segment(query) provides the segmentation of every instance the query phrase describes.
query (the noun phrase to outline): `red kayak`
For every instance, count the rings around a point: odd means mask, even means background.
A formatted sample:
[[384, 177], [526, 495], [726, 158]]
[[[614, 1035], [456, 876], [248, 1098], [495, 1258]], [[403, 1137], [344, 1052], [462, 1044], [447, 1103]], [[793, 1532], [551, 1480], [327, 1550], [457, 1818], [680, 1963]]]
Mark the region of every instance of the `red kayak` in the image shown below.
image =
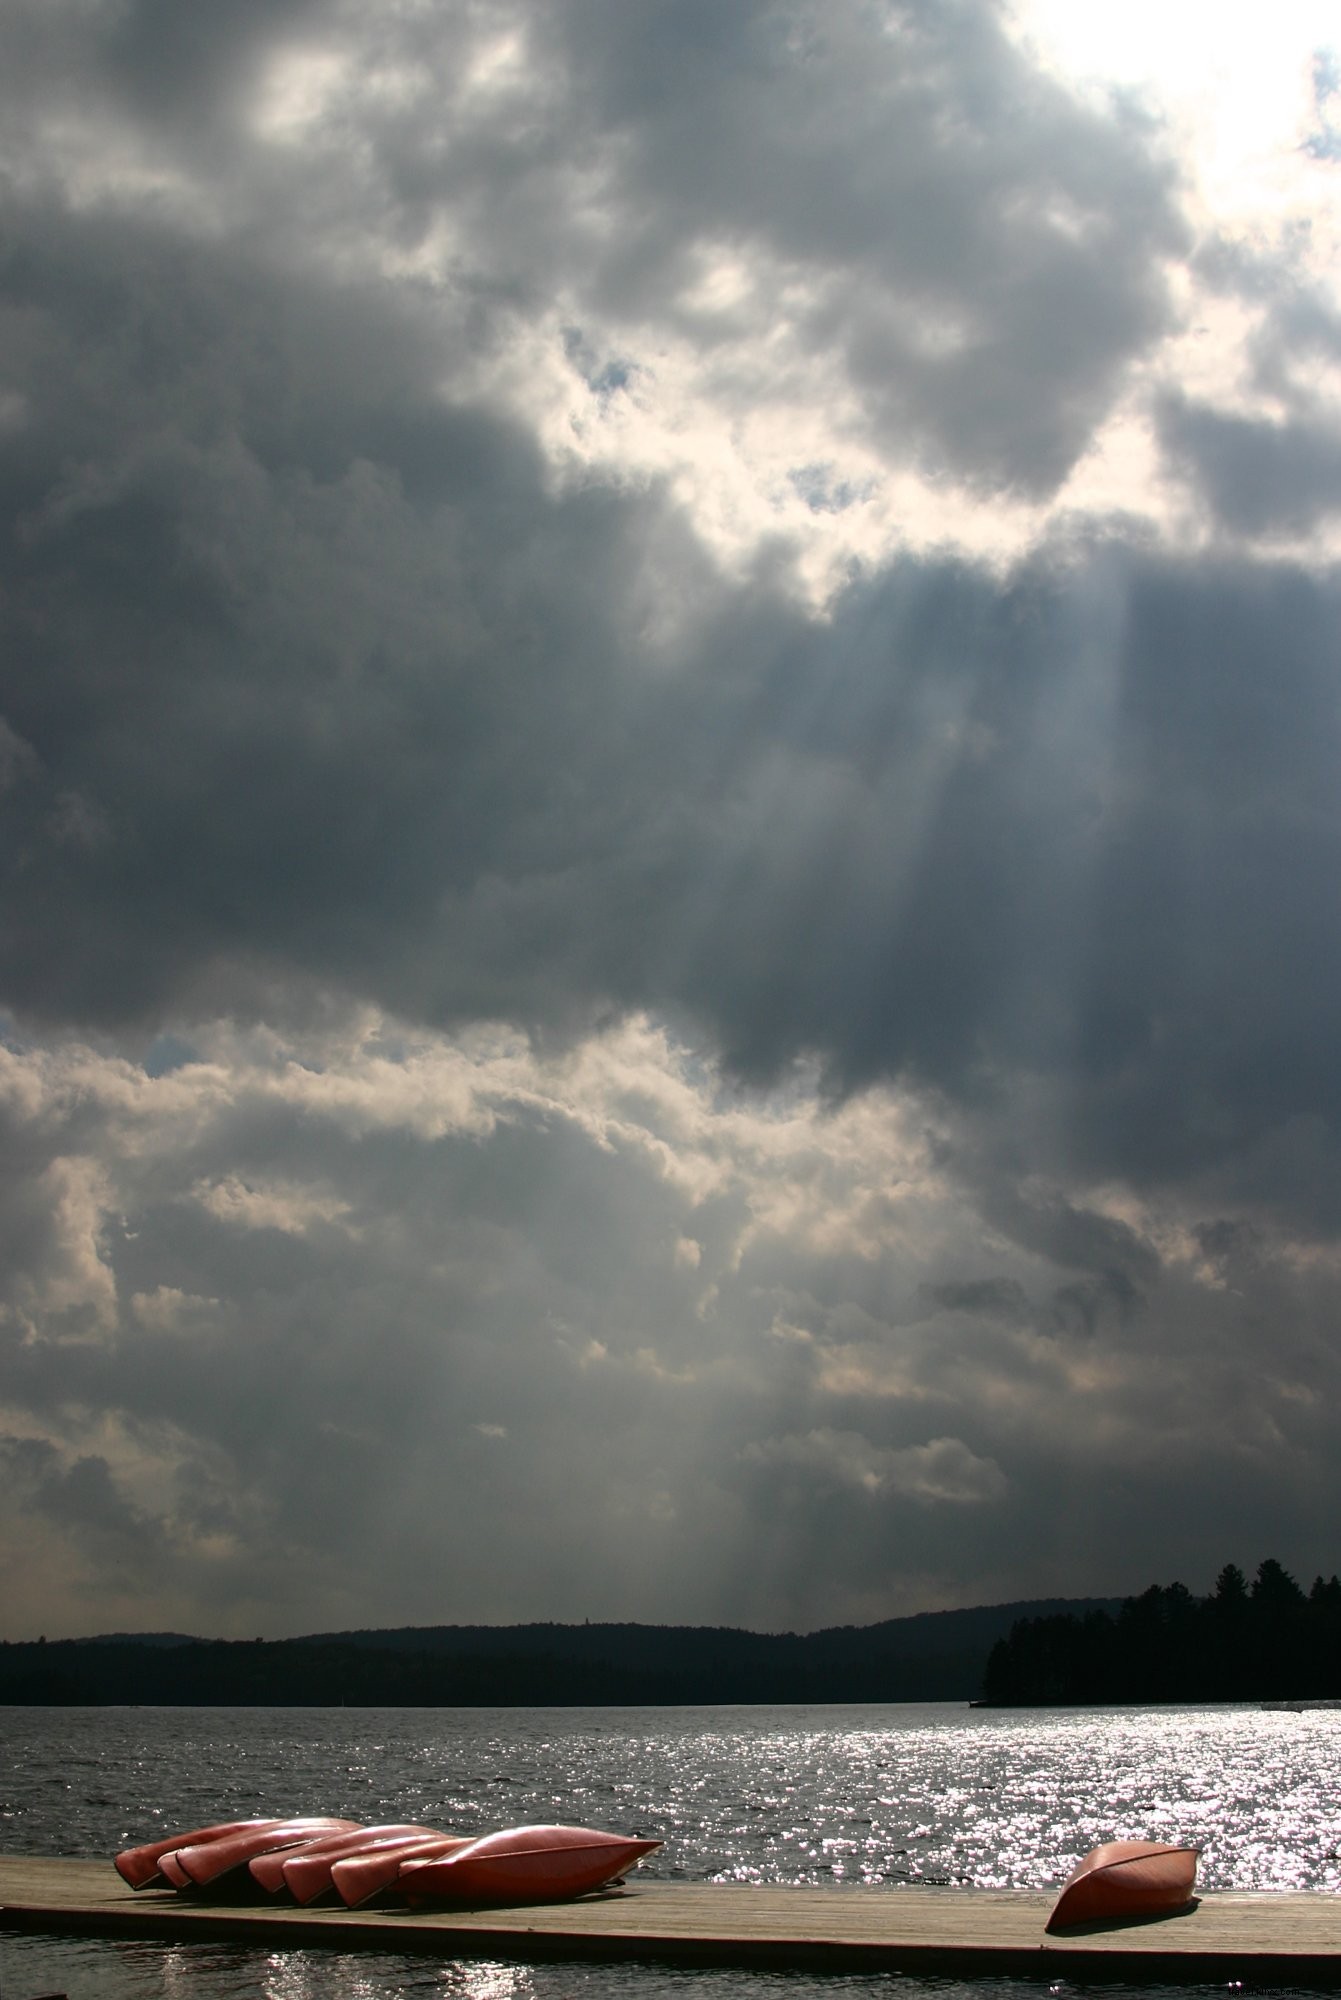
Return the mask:
[[114, 1866], [130, 1887], [137, 1890], [151, 1885], [162, 1878], [161, 1857], [184, 1846], [203, 1844], [247, 1831], [268, 1828], [282, 1823], [273, 1819], [253, 1819], [223, 1823], [178, 1833], [169, 1837], [121, 1851], [114, 1858]]
[[382, 1839], [436, 1837], [438, 1830], [418, 1824], [375, 1825], [322, 1837], [293, 1849], [257, 1856], [248, 1866], [253, 1877], [271, 1893], [286, 1890], [301, 1904], [308, 1904], [332, 1889], [331, 1869], [335, 1860], [360, 1852]]
[[161, 1876], [173, 1889], [180, 1891], [189, 1891], [193, 1886], [191, 1879], [181, 1867], [174, 1852], [167, 1852], [160, 1859]]
[[1046, 1930], [1099, 1921], [1162, 1915], [1186, 1908], [1193, 1899], [1198, 1849], [1145, 1841], [1119, 1841], [1103, 1844], [1087, 1854], [1068, 1879], [1048, 1919]]
[[356, 1830], [357, 1822], [325, 1816], [314, 1816], [273, 1822], [263, 1829], [253, 1829], [203, 1843], [179, 1846], [172, 1857], [194, 1887], [201, 1888], [218, 1885], [235, 1870], [244, 1870], [255, 1856], [296, 1845], [331, 1833]]
[[393, 1836], [377, 1842], [353, 1855], [338, 1859], [332, 1864], [331, 1875], [333, 1886], [347, 1907], [359, 1907], [395, 1885], [402, 1862], [406, 1859], [444, 1855], [471, 1843], [466, 1836], [422, 1835]]
[[644, 1856], [662, 1846], [661, 1840], [634, 1838], [588, 1828], [544, 1825], [519, 1827], [488, 1834], [441, 1858], [405, 1861], [396, 1884], [413, 1904], [426, 1900], [448, 1900], [473, 1903], [551, 1901], [579, 1895], [602, 1888], [622, 1876]]

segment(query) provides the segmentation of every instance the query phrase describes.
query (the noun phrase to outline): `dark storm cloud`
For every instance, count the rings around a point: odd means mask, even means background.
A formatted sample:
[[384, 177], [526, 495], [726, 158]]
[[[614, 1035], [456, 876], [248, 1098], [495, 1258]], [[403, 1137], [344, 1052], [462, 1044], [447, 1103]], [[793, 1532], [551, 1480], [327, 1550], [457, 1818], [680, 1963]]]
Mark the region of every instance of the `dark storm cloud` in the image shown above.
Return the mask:
[[[53, 1533], [57, 1544], [73, 1549], [106, 1584], [111, 1579], [150, 1588], [167, 1552], [158, 1522], [144, 1516], [128, 1502], [105, 1459], [97, 1455], [66, 1455], [45, 1440], [0, 1435], [0, 1493], [11, 1520], [22, 1520], [40, 1536]], [[89, 1595], [95, 1603], [100, 1592], [95, 1588]]]
[[[1209, 298], [1227, 300], [1248, 318], [1245, 340], [1246, 386], [1257, 395], [1259, 407], [1247, 413], [1233, 408], [1229, 390], [1225, 405], [1216, 407], [1175, 387], [1155, 399], [1153, 412], [1158, 432], [1164, 435], [1177, 469], [1195, 476], [1204, 466], [1210, 500], [1225, 507], [1225, 519], [1236, 526], [1223, 472], [1232, 453], [1249, 489], [1240, 502], [1247, 528], [1259, 521], [1270, 532], [1310, 525], [1319, 512], [1319, 458], [1325, 462], [1336, 421], [1323, 389], [1327, 372], [1341, 360], [1341, 317], [1335, 296], [1304, 255], [1309, 233], [1285, 231], [1269, 241], [1215, 236], [1198, 245], [1188, 267]], [[1282, 490], [1282, 476], [1293, 463], [1304, 483], [1302, 503], [1294, 504]], [[1319, 434], [1319, 449], [1310, 457], [1304, 439], [1310, 428]], [[1270, 420], [1262, 415], [1261, 401], [1271, 406]]]
[[[785, 741], [794, 718], [806, 742], [763, 798], [732, 896], [711, 919], [688, 981], [746, 1065], [780, 1059], [798, 1043], [822, 1048], [848, 1082], [906, 1067], [989, 1109], [1008, 1106], [1015, 1079], [1067, 1080], [1065, 1119], [1052, 1133], [1062, 1157], [1092, 1173], [1183, 1173], [1259, 1140], [1279, 1120], [1318, 1117], [1333, 1131], [1339, 1103], [1329, 1029], [1338, 987], [1336, 757], [1337, 596], [1334, 585], [1290, 569], [1172, 562], [1112, 550], [1026, 568], [1003, 590], [953, 566], [906, 567], [851, 595], [794, 675], [776, 672], [756, 711], [759, 732]], [[797, 828], [806, 830], [808, 873], [792, 859]]]
[[948, 1280], [925, 1288], [925, 1298], [934, 1308], [1020, 1320], [1028, 1315], [1028, 1301], [1019, 1282], [1008, 1279]]
[[240, 83], [254, 80], [249, 73], [266, 48], [284, 40], [327, 11], [322, 0], [224, 0], [203, 10], [174, 6], [171, 0], [133, 0], [131, 5], [95, 9], [90, 38], [87, 12], [80, 23], [90, 54], [139, 113], [193, 123]]
[[1097, 1333], [1109, 1334], [1131, 1320], [1144, 1301], [1129, 1278], [1119, 1271], [1109, 1269], [1099, 1277], [1057, 1288], [1053, 1297], [1052, 1310], [1059, 1332], [1077, 1334], [1091, 1340]]
[[25, 113], [103, 102], [125, 108], [152, 126], [176, 127], [181, 138], [198, 145], [203, 130], [221, 111], [236, 115], [238, 90], [255, 82], [257, 67], [267, 52], [331, 10], [323, 0], [222, 0], [206, 9], [176, 6], [169, 0], [93, 0], [89, 5], [54, 0], [48, 5], [21, 4], [9, 9], [0, 32], [10, 113], [22, 124]]
[[40, 1482], [37, 1498], [39, 1509], [56, 1524], [75, 1531], [78, 1536], [106, 1547], [109, 1542], [125, 1541], [133, 1543], [145, 1537], [145, 1526], [118, 1490], [105, 1459], [89, 1456], [77, 1459], [69, 1468], [51, 1468]]
[[[1131, 118], [1084, 111], [1028, 65], [990, 10], [655, 9], [633, 32], [622, 8], [420, 13], [367, 31], [337, 9], [222, 7], [201, 27], [143, 5], [11, 23], [27, 79], [77, 108], [134, 113], [163, 160], [192, 161], [183, 133], [210, 128], [208, 198], [247, 229], [188, 227], [168, 200], [74, 212], [48, 185], [17, 202], [6, 282], [11, 427], [4, 464], [6, 606], [5, 989], [32, 1016], [120, 1024], [199, 1003], [268, 1006], [296, 979], [366, 990], [439, 1022], [485, 1014], [572, 1028], [613, 1003], [687, 1006], [756, 1075], [814, 1045], [844, 1084], [905, 1067], [963, 1086], [973, 1051], [1054, 1061], [1056, 1036], [1077, 1031], [1043, 995], [1072, 969], [1056, 852], [1091, 805], [1033, 732], [1044, 710], [1073, 706], [1064, 597], [1042, 573], [1006, 590], [962, 564], [908, 565], [855, 589], [821, 628], [770, 587], [725, 584], [662, 492], [555, 492], [524, 431], [442, 389], [560, 282], [593, 309], [676, 323], [697, 250], [724, 241], [808, 274], [797, 339], [835, 356], [873, 421], [969, 476], [1041, 491], [1062, 476], [1114, 395], [1124, 366], [1164, 325], [1161, 261], [1180, 241], [1167, 170]], [[308, 171], [262, 165], [236, 86], [282, 49], [350, 49], [452, 83], [489, 37], [516, 24], [530, 36], [519, 101], [447, 116], [438, 93], [335, 95], [314, 128], [349, 223], [408, 246], [449, 213], [464, 245], [447, 289], [322, 275], [341, 239]], [[647, 630], [662, 600], [685, 629], [653, 664]], [[595, 189], [592, 228], [573, 207], [572, 161]]]
[[[153, 159], [204, 176], [200, 199], [297, 258], [322, 260], [360, 238], [412, 251], [446, 220], [457, 245], [450, 282], [477, 301], [478, 330], [567, 301], [578, 341], [613, 318], [688, 337], [743, 387], [758, 362], [724, 359], [732, 344], [782, 327], [856, 399], [863, 431], [902, 461], [910, 452], [979, 484], [1045, 495], [1064, 478], [1120, 389], [1128, 367], [1170, 323], [1163, 267], [1187, 245], [1157, 133], [1132, 108], [1086, 109], [1030, 63], [983, 0], [928, 7], [737, 5], [726, 9], [668, 0], [632, 11], [608, 1], [360, 13], [310, 0], [194, 11], [138, 0], [122, 7], [75, 11], [54, 3], [43, 28], [26, 16], [8, 29], [19, 128], [39, 91], [74, 116], [110, 113], [139, 119]], [[308, 128], [308, 162], [288, 164], [256, 143], [248, 113], [269, 58], [335, 51], [353, 67]], [[752, 267], [747, 295], [728, 309], [698, 296], [707, 268], [722, 255]], [[464, 82], [510, 32], [520, 37], [522, 70], [472, 97]], [[397, 82], [381, 92], [361, 87], [384, 71]]]
[[1314, 415], [1283, 422], [1243, 416], [1194, 403], [1180, 395], [1164, 398], [1159, 413], [1159, 442], [1173, 465], [1199, 487], [1219, 525], [1248, 536], [1305, 534], [1341, 510], [1341, 430]]
[[[43, 214], [9, 273], [25, 414], [6, 455], [4, 719], [4, 990], [32, 1018], [128, 1025], [214, 1003], [263, 1008], [315, 981], [442, 1023], [489, 1015], [570, 1031], [614, 1005], [669, 1009], [710, 1029], [740, 1071], [760, 1079], [814, 1049], [842, 1088], [905, 1073], [979, 1104], [1008, 1106], [1016, 1076], [1066, 1082], [1070, 1099], [1052, 1160], [1141, 1176], [1201, 1168], [1304, 1116], [1334, 1130], [1340, 1081], [1331, 1031], [1341, 974], [1335, 917], [1338, 604], [1335, 584], [1282, 565], [1220, 566], [1106, 544], [1057, 545], [1002, 579], [963, 561], [909, 559], [854, 584], [819, 622], [767, 582], [719, 578], [666, 495], [550, 491], [538, 456], [516, 427], [433, 394], [431, 317], [213, 252], [166, 251], [156, 230]], [[676, 609], [672, 638], [647, 638], [648, 588]]]
[[[544, 89], [482, 142], [427, 99], [408, 116], [400, 106], [365, 127], [385, 189], [407, 227], [427, 228], [440, 202], [465, 198], [478, 228], [477, 245], [504, 284], [521, 249], [527, 290], [566, 292], [598, 316], [659, 324], [713, 348], [789, 322], [801, 352], [823, 357], [858, 400], [869, 437], [988, 485], [1046, 494], [1064, 477], [1120, 386], [1126, 366], [1170, 323], [1162, 265], [1184, 245], [1169, 166], [1135, 111], [1089, 112], [1038, 71], [1008, 38], [996, 8], [978, 4], [840, 8], [755, 4], [725, 8], [668, 0], [631, 11], [616, 0], [572, 0], [572, 4], [501, 14], [529, 30]], [[728, 308], [699, 300], [696, 287], [717, 254], [757, 261], [755, 296]], [[414, 52], [440, 72], [459, 55], [459, 20], [450, 12], [420, 27]]]

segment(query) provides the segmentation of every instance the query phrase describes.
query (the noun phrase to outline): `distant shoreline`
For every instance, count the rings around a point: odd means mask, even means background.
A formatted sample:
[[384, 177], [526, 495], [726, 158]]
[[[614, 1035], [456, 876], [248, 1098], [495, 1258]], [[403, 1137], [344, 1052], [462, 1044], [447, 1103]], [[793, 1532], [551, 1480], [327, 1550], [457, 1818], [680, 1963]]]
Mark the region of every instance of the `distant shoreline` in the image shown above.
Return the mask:
[[809, 1634], [762, 1634], [731, 1628], [602, 1623], [423, 1627], [324, 1634], [287, 1640], [219, 1641], [174, 1634], [116, 1635], [86, 1639], [0, 1643], [0, 1703], [50, 1705], [579, 1706], [667, 1706], [740, 1703], [969, 1701], [981, 1693], [988, 1655], [1022, 1618], [1106, 1610], [1115, 1599], [1031, 1601], [911, 1616], [866, 1627], [840, 1627]]
[[1307, 1596], [1275, 1560], [1266, 1560], [1251, 1586], [1235, 1565], [1226, 1566], [1212, 1595], [1197, 1599], [1181, 1585], [1153, 1586], [1134, 1598], [1032, 1600], [932, 1613], [802, 1634], [754, 1632], [738, 1628], [605, 1622], [430, 1626], [344, 1631], [275, 1640], [213, 1640], [172, 1633], [102, 1635], [85, 1639], [0, 1642], [0, 1705], [484, 1707], [666, 1706], [955, 1702], [983, 1708], [1141, 1707], [1232, 1702], [1294, 1710], [1341, 1707], [1341, 1581], [1318, 1578]]

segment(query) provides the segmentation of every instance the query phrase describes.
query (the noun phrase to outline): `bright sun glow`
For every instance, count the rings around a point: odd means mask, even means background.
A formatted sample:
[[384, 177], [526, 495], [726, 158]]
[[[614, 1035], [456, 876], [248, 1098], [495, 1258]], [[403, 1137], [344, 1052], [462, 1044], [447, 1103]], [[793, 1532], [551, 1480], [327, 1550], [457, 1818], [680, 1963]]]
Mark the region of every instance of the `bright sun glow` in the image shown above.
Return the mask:
[[1250, 219], [1262, 223], [1297, 202], [1308, 179], [1310, 208], [1323, 198], [1318, 167], [1304, 146], [1315, 116], [1314, 59], [1337, 43], [1337, 13], [1322, 0], [1284, 0], [1270, 7], [1208, 4], [1208, 0], [1086, 0], [1022, 0], [1015, 14], [1021, 36], [1068, 82], [1087, 91], [1133, 91], [1168, 123], [1189, 164], [1195, 191], [1219, 223]]

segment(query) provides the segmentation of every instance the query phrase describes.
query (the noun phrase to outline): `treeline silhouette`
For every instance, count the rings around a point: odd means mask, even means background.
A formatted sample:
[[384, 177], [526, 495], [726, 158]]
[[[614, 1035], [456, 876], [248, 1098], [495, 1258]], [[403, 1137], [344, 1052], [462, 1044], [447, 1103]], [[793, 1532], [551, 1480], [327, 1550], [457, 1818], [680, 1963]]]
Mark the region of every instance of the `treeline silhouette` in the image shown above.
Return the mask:
[[840, 1627], [809, 1634], [760, 1634], [738, 1629], [605, 1623], [427, 1627], [330, 1633], [279, 1641], [212, 1641], [165, 1633], [0, 1644], [0, 1704], [43, 1704], [388, 1706], [647, 1705], [765, 1702], [871, 1702], [970, 1699], [979, 1692], [989, 1649], [1022, 1617], [1116, 1606], [1117, 1599], [1052, 1599], [913, 1616], [864, 1627]]
[[981, 1700], [988, 1706], [1024, 1706], [1341, 1698], [1341, 1581], [1317, 1579], [1307, 1596], [1277, 1561], [1266, 1560], [1251, 1585], [1234, 1564], [1222, 1570], [1210, 1597], [1197, 1599], [1179, 1582], [1127, 1599], [1044, 1600], [928, 1614], [807, 1634], [759, 1634], [738, 1629], [617, 1624], [425, 1627], [341, 1632], [279, 1641], [215, 1641], [165, 1633], [0, 1643], [0, 1704], [395, 1706], [620, 1705]]
[[1040, 1706], [1341, 1699], [1341, 1581], [1316, 1579], [1308, 1595], [1276, 1559], [1263, 1560], [1251, 1585], [1237, 1565], [1226, 1565], [1209, 1596], [1198, 1599], [1180, 1583], [1154, 1587], [1123, 1602], [1116, 1614], [1099, 1609], [1022, 1618], [990, 1651], [984, 1676], [983, 1701], [988, 1706]]

